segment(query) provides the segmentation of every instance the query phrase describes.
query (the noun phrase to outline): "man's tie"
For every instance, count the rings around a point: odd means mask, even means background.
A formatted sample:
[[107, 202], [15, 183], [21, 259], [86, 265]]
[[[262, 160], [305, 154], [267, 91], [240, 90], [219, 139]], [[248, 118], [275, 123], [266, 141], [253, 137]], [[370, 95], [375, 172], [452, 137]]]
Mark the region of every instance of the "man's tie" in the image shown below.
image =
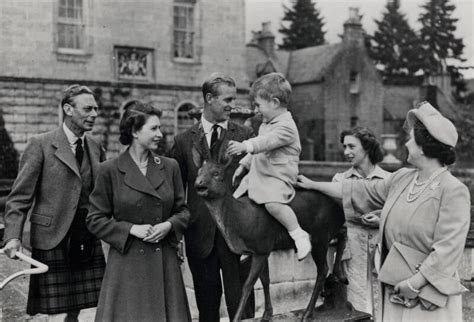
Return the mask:
[[218, 130], [220, 127], [218, 124], [214, 124], [212, 127], [212, 132], [210, 144], [210, 145], [211, 150], [212, 148], [216, 143], [218, 139], [219, 135]]
[[75, 156], [79, 166], [79, 168], [81, 167], [83, 158], [84, 152], [82, 145], [82, 140], [80, 137], [76, 142], [76, 151]]

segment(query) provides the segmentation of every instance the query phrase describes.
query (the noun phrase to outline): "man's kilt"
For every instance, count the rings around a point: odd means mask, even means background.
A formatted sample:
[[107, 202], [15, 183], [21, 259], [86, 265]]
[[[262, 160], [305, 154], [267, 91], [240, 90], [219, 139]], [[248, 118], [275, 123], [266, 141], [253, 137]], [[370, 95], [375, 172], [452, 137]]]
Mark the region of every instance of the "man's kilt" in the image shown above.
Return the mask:
[[50, 250], [46, 250], [32, 249], [32, 257], [50, 267], [47, 273], [30, 276], [30, 281], [27, 308], [28, 315], [34, 315], [39, 313], [50, 314], [57, 314], [76, 311], [83, 309], [97, 306], [100, 290], [105, 268], [105, 262], [100, 241], [96, 241], [94, 258], [89, 263], [80, 268], [72, 269], [68, 267], [62, 241], [57, 247]]

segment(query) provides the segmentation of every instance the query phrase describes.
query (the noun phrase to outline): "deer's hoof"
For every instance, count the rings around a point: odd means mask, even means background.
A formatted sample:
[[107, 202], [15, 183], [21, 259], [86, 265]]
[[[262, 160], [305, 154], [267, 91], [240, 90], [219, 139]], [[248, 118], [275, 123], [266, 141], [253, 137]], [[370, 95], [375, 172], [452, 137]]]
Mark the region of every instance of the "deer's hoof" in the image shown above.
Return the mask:
[[273, 316], [273, 310], [265, 310], [261, 320], [262, 321], [266, 322], [267, 321], [271, 321]]

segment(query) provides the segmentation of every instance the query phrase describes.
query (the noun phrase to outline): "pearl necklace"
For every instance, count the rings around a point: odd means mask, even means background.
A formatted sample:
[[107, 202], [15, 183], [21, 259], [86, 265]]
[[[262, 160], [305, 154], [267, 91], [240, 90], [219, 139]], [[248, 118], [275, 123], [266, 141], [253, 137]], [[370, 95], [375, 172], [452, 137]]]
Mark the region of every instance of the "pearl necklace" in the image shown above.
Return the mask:
[[[406, 198], [407, 202], [412, 202], [416, 200], [426, 189], [433, 180], [442, 173], [447, 170], [447, 167], [441, 167], [432, 174], [425, 182], [420, 183], [419, 184], [417, 180], [419, 175], [418, 171], [414, 179], [411, 183]], [[416, 192], [414, 192], [414, 187], [417, 186], [422, 187]]]

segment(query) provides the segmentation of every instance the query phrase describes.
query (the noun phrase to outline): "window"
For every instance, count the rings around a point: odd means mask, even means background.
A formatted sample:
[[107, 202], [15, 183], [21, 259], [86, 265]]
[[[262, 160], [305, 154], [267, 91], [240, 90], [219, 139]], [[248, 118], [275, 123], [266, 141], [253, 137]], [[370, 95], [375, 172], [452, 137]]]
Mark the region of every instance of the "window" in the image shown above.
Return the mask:
[[175, 0], [174, 7], [174, 45], [173, 52], [174, 58], [191, 60], [195, 59], [195, 23], [194, 19], [195, 9], [195, 1], [189, 0]]
[[353, 94], [358, 94], [360, 89], [360, 75], [359, 73], [355, 71], [351, 71], [350, 74], [350, 93]]
[[63, 49], [75, 51], [81, 51], [85, 49], [85, 31], [84, 8], [84, 4], [83, 2], [88, 0], [59, 0], [58, 6], [57, 27], [57, 45], [58, 49]]

